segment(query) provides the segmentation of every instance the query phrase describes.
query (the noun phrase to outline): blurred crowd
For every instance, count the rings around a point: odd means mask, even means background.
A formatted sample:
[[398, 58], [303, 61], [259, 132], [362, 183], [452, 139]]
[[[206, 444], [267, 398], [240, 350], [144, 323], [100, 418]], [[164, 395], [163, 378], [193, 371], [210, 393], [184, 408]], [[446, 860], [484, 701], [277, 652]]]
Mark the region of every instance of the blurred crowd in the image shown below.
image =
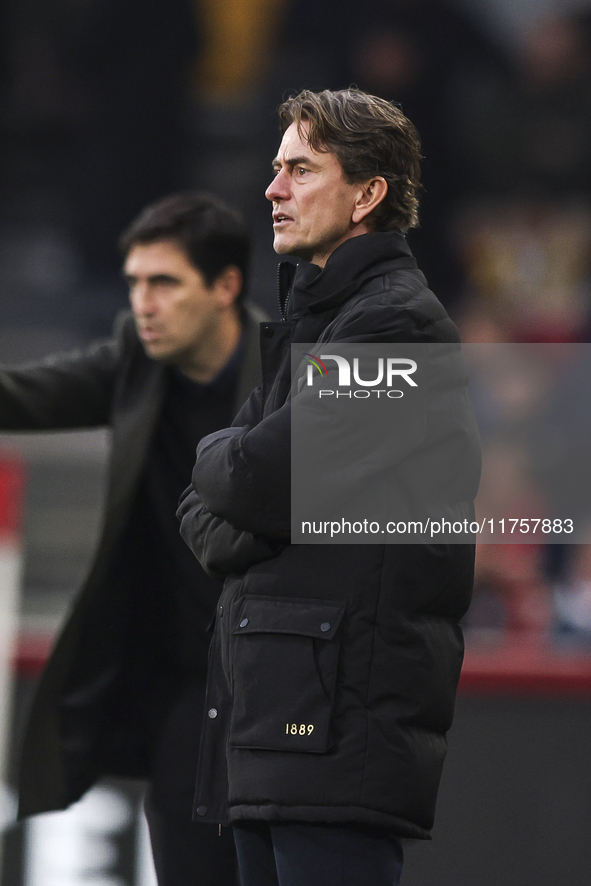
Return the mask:
[[[7, 0], [0, 10], [0, 181], [4, 197], [0, 213], [0, 320], [24, 327], [61, 320], [86, 338], [108, 331], [114, 311], [125, 302], [116, 244], [118, 234], [143, 205], [161, 195], [185, 187], [205, 187], [241, 207], [252, 227], [255, 245], [251, 297], [273, 312], [275, 301], [269, 213], [263, 195], [278, 138], [274, 111], [286, 93], [303, 88], [339, 88], [351, 84], [399, 103], [421, 132], [424, 160], [421, 225], [408, 239], [431, 285], [455, 319], [466, 343], [587, 343], [591, 321], [591, 9], [584, 1], [534, 18], [511, 44], [503, 42], [474, 3], [440, 0], [204, 0]], [[591, 640], [591, 548], [585, 544], [558, 546], [541, 544], [479, 545], [475, 602], [467, 625], [480, 631], [518, 630]], [[481, 512], [519, 516], [545, 513], [553, 502], [530, 485], [532, 449], [512, 449], [520, 392], [503, 400], [511, 431], [488, 441], [493, 476], [484, 478]], [[575, 407], [588, 401], [586, 386], [580, 382]]]

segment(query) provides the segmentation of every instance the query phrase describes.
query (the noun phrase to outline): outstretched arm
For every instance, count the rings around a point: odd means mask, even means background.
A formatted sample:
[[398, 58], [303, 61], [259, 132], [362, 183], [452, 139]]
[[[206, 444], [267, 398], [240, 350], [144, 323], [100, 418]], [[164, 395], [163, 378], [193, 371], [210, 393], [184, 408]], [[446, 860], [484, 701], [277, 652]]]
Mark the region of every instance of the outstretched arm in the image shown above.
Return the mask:
[[43, 360], [22, 366], [0, 368], [0, 429], [5, 430], [46, 430], [102, 426], [109, 422], [113, 391], [121, 362], [124, 337], [135, 335], [128, 323], [120, 323], [113, 338], [94, 343], [88, 348], [49, 356]]

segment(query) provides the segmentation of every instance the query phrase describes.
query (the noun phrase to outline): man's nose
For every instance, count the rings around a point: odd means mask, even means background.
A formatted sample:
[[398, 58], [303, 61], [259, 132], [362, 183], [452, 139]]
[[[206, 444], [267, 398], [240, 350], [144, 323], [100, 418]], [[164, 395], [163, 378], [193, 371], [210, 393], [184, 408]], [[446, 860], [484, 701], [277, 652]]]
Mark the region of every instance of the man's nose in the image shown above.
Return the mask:
[[275, 176], [265, 193], [266, 198], [273, 202], [277, 202], [288, 199], [290, 195], [289, 180], [285, 170], [280, 170]]
[[130, 300], [133, 313], [137, 316], [150, 316], [154, 311], [154, 304], [147, 285], [140, 283], [136, 283], [130, 291]]

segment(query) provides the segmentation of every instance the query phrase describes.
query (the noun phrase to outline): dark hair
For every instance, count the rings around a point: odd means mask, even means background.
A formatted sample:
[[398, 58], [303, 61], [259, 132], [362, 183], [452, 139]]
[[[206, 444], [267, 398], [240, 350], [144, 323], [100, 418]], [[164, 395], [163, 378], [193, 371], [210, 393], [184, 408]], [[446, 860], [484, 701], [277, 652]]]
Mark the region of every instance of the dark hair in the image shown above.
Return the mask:
[[278, 109], [282, 134], [294, 122], [301, 136], [302, 122], [308, 125], [308, 144], [316, 151], [329, 151], [335, 154], [341, 165], [346, 181], [351, 184], [365, 181], [376, 175], [384, 177], [389, 187], [386, 196], [369, 217], [375, 230], [382, 231], [398, 228], [404, 231], [418, 224], [418, 191], [420, 187], [420, 138], [414, 126], [402, 112], [388, 101], [354, 88], [337, 91], [324, 90], [320, 94], [305, 90], [285, 101]]
[[[151, 243], [164, 240], [171, 241], [184, 251], [191, 264], [202, 273], [209, 287], [229, 265], [238, 266], [246, 283], [250, 245], [250, 238], [246, 227], [239, 213], [214, 196], [199, 192], [182, 192], [162, 199], [147, 206], [122, 234], [119, 240], [120, 249], [125, 257], [135, 245]], [[244, 284], [239, 299], [244, 292]]]

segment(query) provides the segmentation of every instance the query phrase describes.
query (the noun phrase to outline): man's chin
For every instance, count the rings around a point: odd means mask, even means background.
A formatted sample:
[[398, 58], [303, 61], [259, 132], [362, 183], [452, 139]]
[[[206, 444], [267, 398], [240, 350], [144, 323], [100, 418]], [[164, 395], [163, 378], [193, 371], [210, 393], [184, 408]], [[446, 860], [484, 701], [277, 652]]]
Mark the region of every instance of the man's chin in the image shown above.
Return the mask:
[[311, 250], [291, 239], [277, 235], [274, 239], [273, 247], [275, 252], [279, 255], [288, 255], [308, 261], [313, 254]]
[[279, 234], [274, 237], [273, 247], [275, 252], [279, 255], [283, 255], [292, 254], [293, 245], [288, 241], [280, 234]]
[[174, 356], [170, 349], [163, 345], [160, 345], [155, 342], [142, 342], [144, 350], [147, 356], [156, 361], [166, 363], [174, 362], [173, 358]]

